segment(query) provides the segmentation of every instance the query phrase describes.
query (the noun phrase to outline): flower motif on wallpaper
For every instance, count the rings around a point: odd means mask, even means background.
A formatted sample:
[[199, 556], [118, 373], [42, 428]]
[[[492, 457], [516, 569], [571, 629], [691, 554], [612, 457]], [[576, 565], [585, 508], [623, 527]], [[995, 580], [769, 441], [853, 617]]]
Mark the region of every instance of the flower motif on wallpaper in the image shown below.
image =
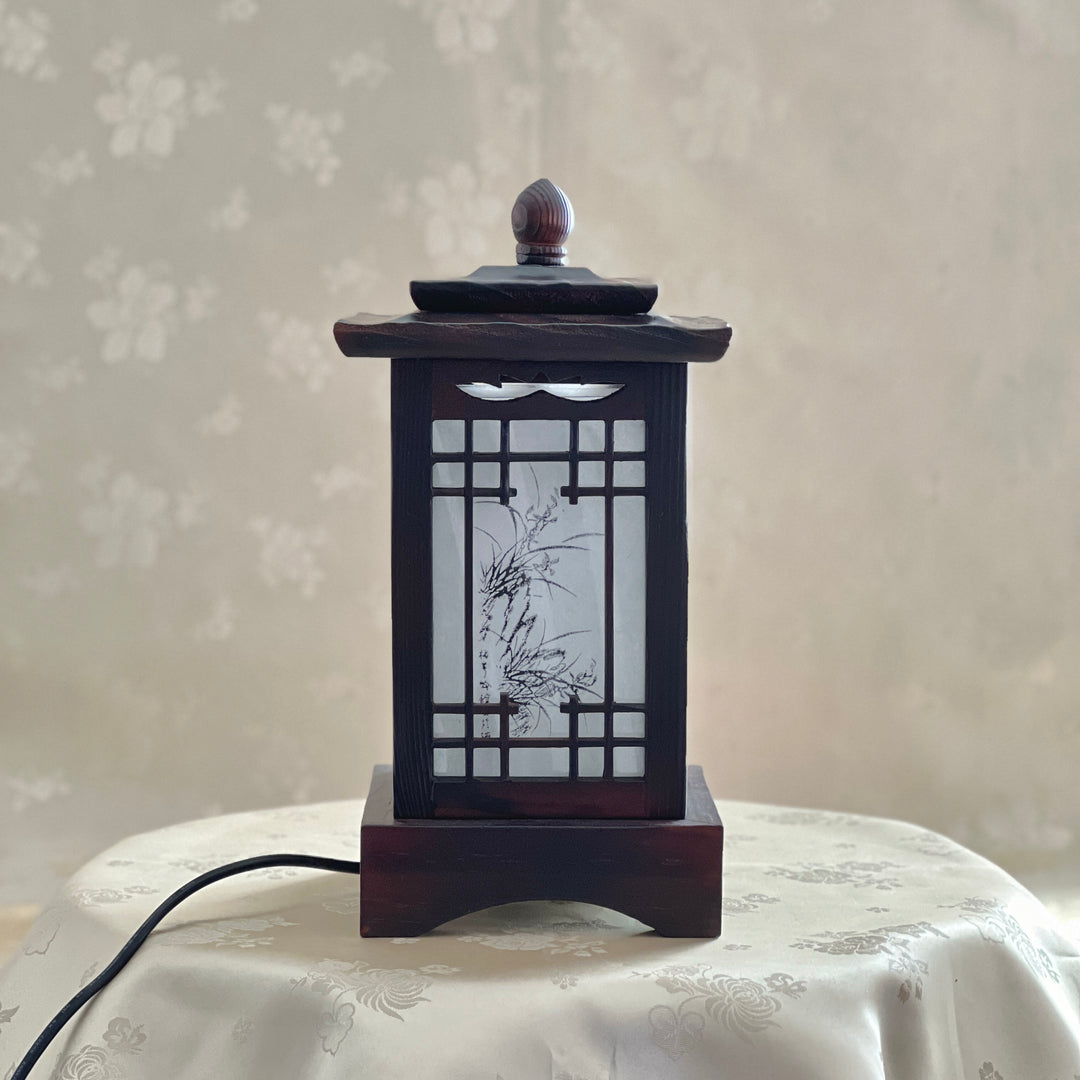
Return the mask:
[[58, 70], [46, 54], [51, 26], [48, 16], [35, 9], [28, 9], [23, 13], [8, 9], [4, 0], [0, 0], [0, 68], [39, 80], [55, 80]]
[[220, 110], [223, 81], [211, 72], [190, 87], [186, 79], [175, 73], [177, 57], [160, 56], [153, 60], [143, 59], [129, 62], [129, 42], [115, 41], [94, 58], [93, 67], [108, 80], [111, 89], [97, 98], [95, 105], [99, 118], [112, 129], [109, 145], [110, 154], [118, 158], [128, 158], [146, 164], [158, 164], [172, 153], [177, 134], [187, 126], [192, 115], [203, 116]]
[[[514, 0], [420, 0], [419, 7], [423, 19], [432, 24], [435, 46], [446, 61], [453, 63], [470, 61], [480, 55], [492, 53], [498, 44], [496, 24], [512, 10]], [[406, 9], [417, 6], [416, 0], [399, 0], [400, 5]]]
[[236, 185], [229, 193], [224, 204], [212, 211], [209, 217], [210, 227], [216, 231], [235, 232], [242, 228], [249, 222], [251, 214], [249, 193], [246, 187], [242, 185]]
[[266, 517], [251, 519], [250, 529], [261, 541], [258, 570], [263, 581], [273, 589], [284, 583], [296, 585], [304, 597], [311, 598], [326, 575], [318, 562], [316, 551], [326, 543], [326, 531], [321, 527], [304, 529], [287, 522], [276, 522]]
[[214, 409], [199, 421], [198, 428], [201, 434], [208, 437], [212, 436], [227, 437], [235, 433], [241, 425], [243, 414], [243, 405], [239, 397], [234, 393], [228, 393], [219, 402]]
[[382, 209], [385, 214], [397, 218], [403, 218], [408, 214], [412, 205], [411, 188], [409, 181], [399, 179], [392, 174], [388, 174], [383, 181], [383, 188]]
[[307, 321], [275, 311], [265, 310], [259, 314], [258, 321], [267, 338], [267, 371], [281, 382], [297, 378], [313, 393], [323, 389], [328, 378], [336, 368], [330, 357], [331, 344], [324, 328]]
[[29, 363], [24, 370], [26, 377], [35, 389], [35, 398], [39, 398], [42, 392], [53, 394], [63, 393], [74, 386], [84, 384], [86, 380], [85, 368], [81, 357], [73, 355], [61, 360], [55, 360], [47, 355], [41, 355]]
[[25, 221], [18, 225], [0, 222], [0, 278], [12, 284], [26, 284], [37, 286], [48, 284], [49, 278], [40, 265], [40, 231], [35, 222]]
[[217, 13], [218, 20], [223, 23], [233, 22], [238, 23], [251, 21], [259, 11], [257, 0], [226, 0], [219, 7]]
[[565, 34], [565, 47], [556, 52], [554, 59], [555, 66], [564, 70], [583, 71], [595, 77], [623, 75], [626, 71], [623, 54], [623, 44], [616, 32], [616, 26], [602, 22], [597, 16], [595, 7], [590, 8], [583, 0], [570, 0], [558, 21]]
[[15, 814], [20, 814], [33, 806], [47, 803], [71, 793], [71, 787], [61, 769], [48, 773], [11, 776], [7, 777], [7, 785], [12, 794], [11, 807]]
[[81, 180], [91, 179], [95, 173], [89, 154], [85, 149], [79, 149], [64, 157], [56, 146], [51, 146], [33, 162], [32, 168], [39, 178], [42, 193], [48, 195], [60, 188], [67, 188]]
[[381, 276], [376, 266], [376, 260], [373, 250], [369, 247], [362, 252], [362, 258], [347, 257], [335, 264], [326, 265], [322, 269], [322, 274], [328, 290], [335, 294], [346, 291], [353, 295], [362, 296], [369, 293]]
[[1056, 854], [1067, 850], [1074, 841], [1074, 830], [1067, 823], [1029, 799], [1018, 797], [1007, 803], [994, 802], [973, 822], [961, 821], [949, 832], [961, 842], [966, 843], [973, 834], [976, 839], [979, 850], [999, 851], [1024, 850], [1042, 855]]
[[184, 312], [187, 319], [192, 322], [201, 321], [213, 315], [213, 305], [218, 293], [217, 287], [203, 276], [185, 289]]
[[174, 501], [174, 518], [178, 527], [185, 530], [204, 523], [203, 508], [208, 499], [208, 495], [198, 482], [192, 481], [185, 487], [177, 492]]
[[33, 570], [23, 574], [19, 581], [27, 591], [40, 598], [52, 598], [72, 593], [81, 588], [79, 577], [70, 563], [61, 563], [54, 566], [39, 565]]
[[504, 91], [502, 99], [505, 110], [506, 123], [516, 130], [530, 130], [525, 125], [535, 122], [543, 101], [543, 86], [538, 82], [509, 84]]
[[366, 699], [367, 688], [363, 681], [356, 678], [354, 673], [350, 671], [336, 670], [308, 679], [306, 688], [310, 696], [321, 704], [345, 701], [362, 701]]
[[1075, 5], [1066, 0], [1044, 0], [1038, 4], [1026, 0], [992, 0], [988, 7], [997, 9], [997, 14], [1008, 22], [1010, 38], [1019, 48], [1019, 54], [1024, 57], [1054, 56], [1065, 57], [1075, 55], [1080, 49], [1080, 37], [1075, 17]]
[[505, 212], [505, 201], [487, 189], [488, 173], [482, 171], [479, 176], [468, 163], [454, 162], [442, 176], [429, 176], [419, 182], [416, 189], [425, 219], [424, 238], [426, 254], [437, 263], [458, 266], [464, 261], [483, 259], [489, 247], [488, 241], [493, 225], [501, 222]]
[[836, 0], [810, 0], [805, 10], [805, 15], [809, 22], [816, 25], [821, 25], [833, 18], [835, 14]]
[[236, 609], [235, 604], [230, 596], [220, 596], [214, 601], [210, 614], [193, 628], [193, 637], [199, 642], [219, 642], [227, 640], [232, 637], [235, 631]]
[[749, 152], [753, 133], [760, 120], [761, 108], [761, 89], [756, 80], [747, 73], [733, 69], [719, 62], [711, 62], [696, 78], [696, 86], [691, 94], [674, 99], [670, 107], [675, 123], [686, 131], [685, 154], [690, 161], [706, 161], [719, 158], [737, 162], [744, 160]]
[[134, 359], [153, 364], [160, 362], [165, 354], [170, 335], [175, 331], [178, 319], [177, 305], [179, 290], [171, 278], [171, 271], [167, 264], [156, 262], [144, 266], [136, 265], [118, 268], [118, 252], [110, 250], [86, 265], [85, 272], [87, 277], [100, 283], [106, 292], [106, 296], [87, 305], [86, 314], [92, 325], [104, 333], [101, 356], [109, 364]]
[[264, 114], [276, 131], [276, 152], [274, 158], [281, 170], [287, 174], [302, 171], [310, 172], [319, 186], [329, 186], [341, 162], [334, 149], [331, 137], [341, 132], [344, 125], [342, 113], [335, 111], [320, 115], [313, 114], [304, 109], [278, 104], [269, 104]]
[[[112, 473], [109, 463], [102, 458], [91, 462], [80, 471], [80, 480], [93, 494], [94, 501], [84, 506], [79, 517], [83, 531], [96, 540], [95, 561], [100, 568], [109, 568], [124, 565], [147, 567], [154, 565], [162, 542], [172, 533], [174, 525], [184, 529], [199, 522], [198, 508], [203, 498], [198, 490], [190, 489], [180, 493], [175, 500], [164, 490], [154, 486], [125, 471]], [[190, 505], [194, 498], [195, 509]]]
[[32, 494], [37, 492], [40, 486], [39, 481], [31, 467], [33, 456], [33, 440], [29, 433], [21, 428], [8, 431], [0, 431], [0, 493], [7, 492], [18, 494]]
[[355, 82], [361, 82], [370, 90], [374, 90], [388, 77], [392, 70], [385, 58], [385, 43], [379, 40], [371, 42], [367, 49], [354, 51], [344, 58], [330, 61], [330, 67], [335, 76], [340, 87], [344, 88]]
[[337, 462], [326, 470], [312, 474], [312, 481], [321, 500], [326, 501], [341, 495], [351, 495], [354, 499], [372, 486], [372, 480], [366, 471]]

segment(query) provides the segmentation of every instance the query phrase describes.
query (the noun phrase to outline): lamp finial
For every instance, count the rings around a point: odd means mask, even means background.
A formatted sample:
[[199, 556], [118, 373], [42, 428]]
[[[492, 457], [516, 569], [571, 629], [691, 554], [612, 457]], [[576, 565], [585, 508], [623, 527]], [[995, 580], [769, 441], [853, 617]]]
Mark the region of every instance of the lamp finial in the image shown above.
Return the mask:
[[511, 222], [517, 243], [517, 264], [559, 266], [566, 265], [567, 255], [564, 243], [574, 226], [573, 209], [565, 193], [548, 179], [542, 178], [531, 184], [519, 194], [512, 210]]

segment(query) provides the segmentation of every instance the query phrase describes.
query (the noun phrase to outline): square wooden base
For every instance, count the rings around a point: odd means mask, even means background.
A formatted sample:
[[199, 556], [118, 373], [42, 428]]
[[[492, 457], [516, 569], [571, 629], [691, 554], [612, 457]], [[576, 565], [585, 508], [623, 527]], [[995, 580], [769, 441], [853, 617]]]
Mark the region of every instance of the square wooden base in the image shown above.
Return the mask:
[[721, 928], [723, 826], [699, 766], [687, 766], [687, 815], [680, 820], [495, 819], [394, 819], [391, 766], [375, 767], [361, 828], [361, 935], [367, 937], [414, 937], [453, 919], [484, 908], [517, 901], [552, 899], [587, 902], [611, 908], [653, 927], [659, 935], [675, 937], [717, 937]]

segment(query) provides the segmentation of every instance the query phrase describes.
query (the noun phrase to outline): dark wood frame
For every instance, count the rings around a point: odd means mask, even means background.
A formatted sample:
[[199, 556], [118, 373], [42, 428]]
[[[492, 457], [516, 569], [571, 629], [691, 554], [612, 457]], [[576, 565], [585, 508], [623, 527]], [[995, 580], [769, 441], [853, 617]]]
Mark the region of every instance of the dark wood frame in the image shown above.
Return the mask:
[[376, 766], [361, 826], [362, 857], [360, 931], [364, 937], [412, 937], [479, 909], [519, 901], [553, 899], [591, 903], [621, 911], [654, 928], [659, 935], [674, 937], [714, 937], [721, 934], [723, 827], [699, 766], [688, 766], [686, 812], [679, 820], [516, 819], [499, 821], [460, 819], [401, 819], [394, 816], [390, 767]]
[[[685, 747], [687, 584], [685, 473], [686, 365], [668, 362], [561, 362], [417, 359], [392, 360], [392, 576], [394, 724], [394, 814], [399, 818], [682, 818], [685, 806]], [[435, 779], [432, 764], [431, 420], [441, 418], [606, 418], [615, 415], [645, 419], [648, 436], [646, 500], [646, 695], [645, 774], [644, 778], [489, 779]], [[569, 380], [623, 384], [623, 390], [593, 407], [539, 394], [509, 402], [490, 403], [467, 397], [455, 388], [460, 382], [500, 382], [503, 378], [555, 382]], [[611, 712], [607, 712], [606, 733], [611, 737]]]

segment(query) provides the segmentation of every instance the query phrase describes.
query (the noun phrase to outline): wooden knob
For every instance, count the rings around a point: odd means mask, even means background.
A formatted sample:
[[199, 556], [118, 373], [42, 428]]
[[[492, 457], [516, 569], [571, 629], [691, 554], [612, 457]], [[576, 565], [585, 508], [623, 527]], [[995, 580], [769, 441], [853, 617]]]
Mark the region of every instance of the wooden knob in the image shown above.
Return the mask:
[[572, 206], [562, 190], [544, 177], [531, 184], [519, 194], [512, 210], [511, 221], [517, 244], [517, 263], [535, 265], [566, 265], [568, 253], [563, 245], [573, 228], [574, 218]]

